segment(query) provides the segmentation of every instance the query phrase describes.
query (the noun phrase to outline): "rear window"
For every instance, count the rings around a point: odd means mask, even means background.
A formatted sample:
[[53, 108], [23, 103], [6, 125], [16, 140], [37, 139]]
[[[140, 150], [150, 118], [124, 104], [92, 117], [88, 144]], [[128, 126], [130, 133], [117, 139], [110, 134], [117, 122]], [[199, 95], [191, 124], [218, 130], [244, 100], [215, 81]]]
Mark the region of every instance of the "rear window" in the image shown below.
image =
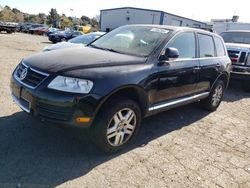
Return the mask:
[[217, 55], [218, 57], [223, 56], [225, 56], [226, 55], [224, 45], [221, 39], [217, 37], [214, 37], [214, 40], [216, 48]]
[[202, 34], [198, 34], [199, 43], [200, 53], [200, 58], [209, 57], [215, 57], [215, 49], [213, 39], [213, 37], [208, 35]]

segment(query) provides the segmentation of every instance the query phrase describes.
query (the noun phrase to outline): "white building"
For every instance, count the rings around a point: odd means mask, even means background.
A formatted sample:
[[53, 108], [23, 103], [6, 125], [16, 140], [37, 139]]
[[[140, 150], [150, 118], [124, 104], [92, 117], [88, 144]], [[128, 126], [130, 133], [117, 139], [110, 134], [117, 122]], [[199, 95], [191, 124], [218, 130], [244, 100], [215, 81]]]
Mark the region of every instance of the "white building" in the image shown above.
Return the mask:
[[200, 28], [204, 28], [207, 26], [206, 23], [183, 17], [172, 14], [165, 12], [162, 11], [145, 9], [129, 7], [122, 7], [124, 8], [105, 9], [100, 11], [100, 27], [101, 31], [109, 31], [123, 25], [138, 24], [151, 24], [164, 25], [183, 26]]
[[236, 22], [238, 23], [230, 22], [214, 22], [213, 24], [212, 22], [213, 28], [215, 31], [215, 32], [219, 34], [225, 31], [234, 30], [250, 30], [250, 23], [240, 23]]
[[232, 19], [212, 19], [210, 23], [207, 24], [213, 25], [212, 26], [216, 33], [220, 34], [221, 33], [225, 31], [234, 30], [250, 30], [250, 23], [242, 23], [238, 22], [239, 16], [233, 16]]

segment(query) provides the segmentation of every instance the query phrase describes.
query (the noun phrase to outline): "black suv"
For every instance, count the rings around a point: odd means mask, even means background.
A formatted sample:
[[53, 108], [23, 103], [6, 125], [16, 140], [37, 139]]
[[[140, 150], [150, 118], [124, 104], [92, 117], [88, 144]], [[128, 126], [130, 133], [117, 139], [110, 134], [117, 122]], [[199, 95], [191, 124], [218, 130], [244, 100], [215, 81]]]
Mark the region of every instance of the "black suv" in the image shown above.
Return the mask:
[[241, 30], [237, 31], [229, 31], [221, 33], [221, 35], [224, 40], [225, 41], [228, 52], [228, 54], [232, 62], [232, 66], [231, 79], [241, 81], [243, 84], [243, 86], [246, 91], [250, 91], [250, 30], [246, 30], [240, 31]]
[[58, 50], [50, 52], [36, 54], [22, 60], [13, 73], [11, 84], [12, 96], [14, 100], [23, 110], [44, 121], [87, 127], [93, 135], [94, 140], [105, 152], [114, 152], [122, 148], [134, 138], [139, 128], [142, 118], [172, 108], [198, 101], [207, 109], [213, 111], [218, 107], [222, 99], [225, 88], [228, 84], [231, 62], [227, 54], [222, 38], [218, 35], [197, 29], [151, 25], [130, 25], [118, 28], [100, 38], [85, 48], [75, 48]]

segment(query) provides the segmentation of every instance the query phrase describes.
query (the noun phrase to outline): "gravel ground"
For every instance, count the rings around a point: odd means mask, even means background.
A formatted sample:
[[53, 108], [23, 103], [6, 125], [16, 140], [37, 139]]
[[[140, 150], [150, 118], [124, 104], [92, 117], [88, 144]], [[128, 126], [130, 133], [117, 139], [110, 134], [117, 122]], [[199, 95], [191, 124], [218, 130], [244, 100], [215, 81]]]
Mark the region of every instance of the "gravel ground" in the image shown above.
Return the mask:
[[219, 109], [213, 113], [209, 113], [203, 110], [197, 105], [190, 105], [162, 113], [144, 120], [139, 134], [135, 144], [122, 153], [109, 156], [103, 154], [91, 144], [89, 137], [85, 130], [44, 125], [20, 110], [18, 106], [10, 98], [9, 81], [12, 71], [22, 58], [42, 50], [42, 48], [50, 44], [45, 37], [17, 33], [15, 34], [0, 34], [0, 146], [0, 187], [95, 187], [215, 187], [239, 187], [250, 188], [250, 93], [245, 93], [237, 83], [230, 86]]

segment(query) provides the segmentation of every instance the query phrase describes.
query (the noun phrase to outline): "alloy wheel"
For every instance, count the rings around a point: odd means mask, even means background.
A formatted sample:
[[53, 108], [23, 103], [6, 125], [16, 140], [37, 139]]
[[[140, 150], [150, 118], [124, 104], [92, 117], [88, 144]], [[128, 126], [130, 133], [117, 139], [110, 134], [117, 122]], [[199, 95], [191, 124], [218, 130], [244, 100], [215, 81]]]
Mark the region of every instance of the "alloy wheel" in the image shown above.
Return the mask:
[[215, 88], [214, 93], [212, 97], [212, 104], [213, 106], [217, 106], [220, 102], [222, 98], [223, 94], [223, 86], [221, 85], [219, 85]]
[[107, 139], [110, 145], [115, 146], [120, 146], [127, 142], [133, 134], [136, 126], [136, 115], [134, 111], [132, 109], [128, 108], [123, 108], [125, 109], [122, 109], [116, 113], [115, 113], [110, 122], [107, 128], [107, 134], [106, 132]]

